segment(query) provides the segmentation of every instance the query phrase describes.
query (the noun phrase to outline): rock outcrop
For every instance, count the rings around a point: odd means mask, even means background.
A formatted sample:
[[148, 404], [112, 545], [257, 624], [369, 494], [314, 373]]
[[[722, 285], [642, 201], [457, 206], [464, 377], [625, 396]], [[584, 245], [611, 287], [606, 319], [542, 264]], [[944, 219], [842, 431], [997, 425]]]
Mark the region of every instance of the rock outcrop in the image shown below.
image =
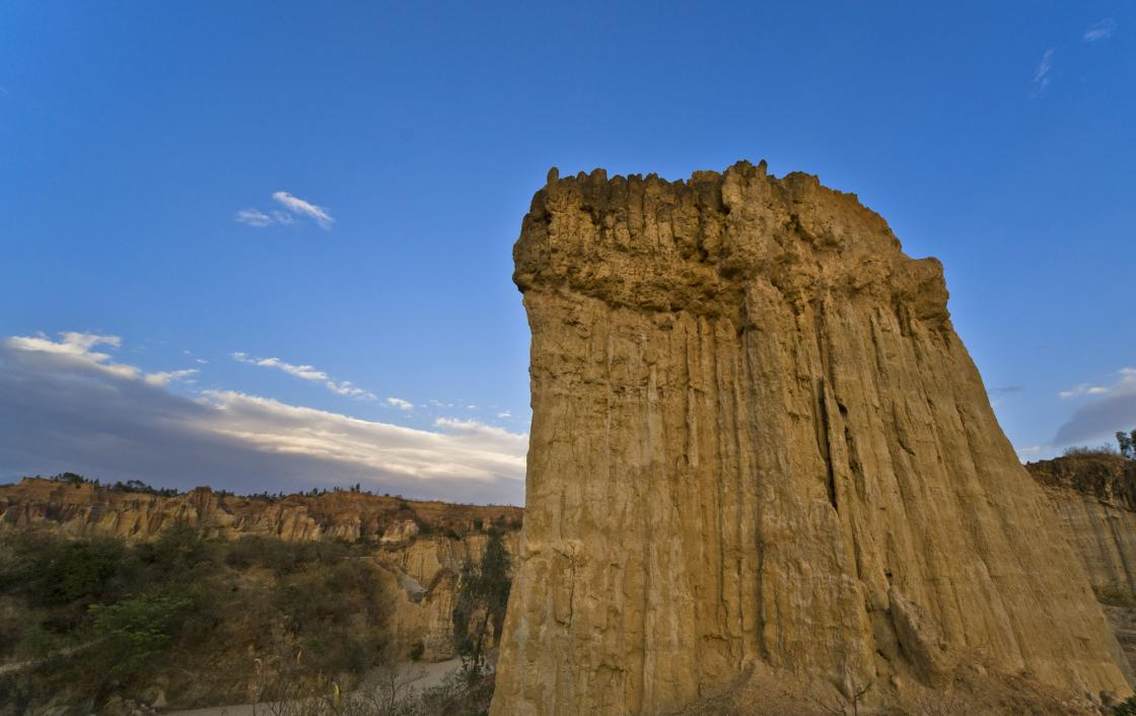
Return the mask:
[[[440, 536], [420, 538], [397, 549], [385, 551], [377, 559], [379, 566], [391, 576], [389, 591], [399, 593], [392, 614], [394, 637], [401, 651], [426, 661], [442, 661], [457, 656], [453, 632], [452, 614], [457, 601], [459, 577], [464, 564], [480, 562], [489, 537], [483, 534], [471, 534], [459, 540]], [[519, 531], [510, 531], [503, 534], [503, 544], [511, 555], [517, 554], [519, 543]]]
[[423, 529], [459, 534], [496, 522], [519, 528], [523, 511], [517, 507], [461, 505], [435, 501], [421, 501], [342, 490], [311, 494], [295, 494], [274, 498], [238, 496], [201, 487], [173, 496], [112, 489], [89, 482], [73, 483], [41, 478], [25, 478], [16, 484], [0, 485], [0, 529], [43, 528], [73, 537], [108, 536], [140, 541], [151, 540], [173, 525], [187, 525], [199, 530], [204, 536], [228, 539], [253, 534], [293, 541], [339, 539], [351, 542], [377, 542], [390, 545], [410, 542]]
[[1027, 469], [1042, 486], [1063, 524], [1063, 535], [1073, 549], [1088, 576], [1130, 665], [1136, 665], [1136, 461], [1109, 454], [1076, 454], [1027, 464]]
[[970, 666], [995, 678], [1026, 678], [1074, 697], [1131, 693], [1116, 644], [1048, 501], [1019, 463], [991, 410], [979, 375], [950, 323], [940, 263], [906, 257], [885, 221], [849, 195], [821, 187], [815, 177], [793, 173], [779, 180], [743, 161], [723, 173], [697, 172], [687, 182], [594, 173], [550, 181], [535, 196], [513, 253], [531, 329], [532, 410], [523, 542], [502, 642], [492, 714], [655, 714], [682, 707], [733, 686], [748, 673], [770, 669], [876, 703], [910, 702]]
[[1061, 519], [1066, 537], [1077, 554], [1098, 594], [1117, 592], [1129, 595], [1136, 594], [1136, 462], [1116, 455], [1088, 454], [1070, 456], [1028, 464], [1027, 469], [1042, 486]]

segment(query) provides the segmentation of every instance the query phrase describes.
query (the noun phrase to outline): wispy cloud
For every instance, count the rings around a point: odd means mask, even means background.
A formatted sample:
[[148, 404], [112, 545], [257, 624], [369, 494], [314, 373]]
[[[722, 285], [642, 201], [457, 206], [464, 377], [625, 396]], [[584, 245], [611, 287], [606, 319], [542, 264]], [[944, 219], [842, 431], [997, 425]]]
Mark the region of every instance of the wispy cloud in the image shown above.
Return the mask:
[[235, 352], [230, 355], [237, 361], [246, 364], [276, 369], [300, 379], [319, 383], [332, 392], [342, 396], [374, 401], [377, 397], [372, 393], [355, 385], [349, 381], [337, 381], [332, 378], [324, 371], [307, 364], [295, 364], [284, 361], [276, 357], [260, 358], [254, 357], [242, 352]]
[[404, 411], [409, 411], [413, 410], [415, 406], [412, 402], [396, 397], [387, 397], [385, 402], [389, 405]]
[[235, 221], [251, 226], [259, 228], [263, 228], [275, 223], [273, 217], [255, 208], [246, 208], [238, 211], [235, 216]]
[[180, 370], [150, 373], [145, 376], [145, 381], [151, 385], [164, 386], [175, 381], [185, 381], [190, 379], [199, 373], [198, 369], [183, 369]]
[[190, 369], [151, 373], [147, 374], [136, 366], [114, 362], [110, 353], [95, 350], [96, 346], [105, 346], [115, 350], [121, 347], [121, 338], [117, 336], [75, 332], [61, 332], [59, 340], [54, 340], [43, 334], [32, 336], [13, 336], [6, 339], [3, 343], [8, 349], [50, 355], [58, 360], [84, 366], [103, 373], [131, 380], [143, 380], [154, 385], [164, 385], [177, 380], [182, 380], [197, 373], [197, 369]]
[[988, 388], [987, 392], [991, 395], [1001, 395], [1019, 393], [1023, 391], [1024, 387], [1020, 385], [1008, 385], [1004, 386], [997, 386]]
[[274, 225], [289, 225], [295, 223], [297, 216], [309, 218], [314, 221], [323, 229], [329, 230], [334, 223], [334, 219], [326, 209], [313, 203], [295, 196], [287, 191], [277, 191], [272, 194], [272, 199], [284, 207], [284, 210], [272, 210], [267, 212], [260, 209], [251, 207], [242, 209], [236, 212], [235, 221], [258, 228], [262, 228]]
[[273, 193], [272, 198], [294, 214], [306, 216], [314, 220], [324, 229], [330, 229], [334, 221], [326, 209], [315, 204], [295, 196], [285, 191], [278, 191]]
[[1081, 38], [1086, 42], [1093, 43], [1108, 39], [1112, 36], [1117, 28], [1117, 23], [1111, 18], [1105, 18], [1086, 29]]
[[1047, 48], [1043, 54], [1042, 58], [1037, 67], [1033, 78], [1033, 82], [1036, 96], [1043, 94], [1050, 84], [1050, 74], [1052, 70], [1053, 62], [1054, 48]]
[[1130, 430], [1136, 427], [1136, 367], [1126, 367], [1117, 371], [1115, 381], [1108, 385], [1092, 385], [1084, 384], [1060, 393], [1061, 397], [1084, 397], [1088, 398], [1058, 430], [1052, 444], [1061, 446], [1110, 437], [1118, 430]]
[[512, 417], [512, 414], [510, 410], [504, 410], [496, 414], [496, 417], [500, 419], [507, 419]]
[[440, 419], [430, 430], [414, 429], [286, 403], [264, 397], [228, 390], [208, 390], [190, 399], [129, 372], [110, 370], [106, 359], [90, 359], [91, 345], [111, 345], [110, 336], [96, 336], [102, 343], [84, 339], [48, 342], [57, 347], [41, 350], [36, 338], [0, 340], [0, 480], [24, 474], [75, 471], [105, 480], [142, 479], [158, 485], [188, 488], [207, 481], [214, 486], [243, 491], [292, 490], [359, 482], [379, 491], [450, 501], [522, 503], [528, 436], [461, 419]]
[[477, 420], [457, 418], [441, 417], [435, 420], [434, 425], [439, 428], [456, 433], [483, 440], [488, 445], [508, 445], [519, 454], [522, 449], [527, 451], [528, 435], [512, 433], [502, 428], [485, 424]]
[[1059, 391], [1058, 396], [1063, 399], [1070, 399], [1085, 396], [1100, 395], [1104, 395], [1109, 392], [1109, 388], [1102, 386], [1082, 383], [1065, 390]]

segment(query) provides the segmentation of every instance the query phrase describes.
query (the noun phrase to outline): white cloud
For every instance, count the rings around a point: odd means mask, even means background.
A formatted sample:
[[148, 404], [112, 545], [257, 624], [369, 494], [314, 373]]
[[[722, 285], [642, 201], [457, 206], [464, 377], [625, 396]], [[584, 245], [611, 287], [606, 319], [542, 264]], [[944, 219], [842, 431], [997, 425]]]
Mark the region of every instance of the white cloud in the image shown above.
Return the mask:
[[439, 433], [355, 418], [340, 414], [287, 404], [271, 399], [229, 391], [207, 391], [202, 394], [203, 402], [215, 409], [204, 420], [203, 428], [251, 443], [265, 451], [288, 454], [298, 454], [362, 465], [388, 472], [425, 479], [448, 477], [471, 479], [523, 479], [528, 437], [471, 421], [439, 419], [435, 424]]
[[496, 414], [496, 417], [502, 419], [507, 419], [512, 417], [512, 414], [510, 410], [504, 410]]
[[1050, 75], [1052, 68], [1052, 60], [1054, 52], [1054, 48], [1048, 48], [1044, 53], [1040, 62], [1034, 74], [1033, 81], [1035, 88], [1035, 94], [1040, 96], [1047, 88], [1050, 83]]
[[160, 386], [164, 386], [175, 381], [185, 380], [199, 373], [198, 369], [184, 369], [180, 370], [153, 373], [145, 375], [145, 381], [151, 385]]
[[273, 225], [289, 225], [295, 223], [295, 216], [303, 216], [312, 219], [322, 228], [326, 230], [330, 229], [335, 220], [330, 215], [326, 209], [284, 191], [277, 191], [272, 194], [272, 199], [283, 206], [285, 210], [274, 210], [267, 212], [252, 207], [239, 210], [235, 216], [235, 221], [254, 227], [261, 228]]
[[470, 419], [440, 417], [435, 420], [434, 426], [459, 435], [463, 435], [476, 440], [479, 444], [490, 445], [495, 445], [522, 457], [527, 454], [528, 435], [513, 433], [499, 427], [487, 425], [478, 421]]
[[396, 397], [387, 397], [385, 402], [389, 405], [404, 411], [409, 411], [414, 409], [414, 404], [409, 401]]
[[214, 487], [248, 492], [308, 489], [359, 482], [378, 491], [447, 501], [522, 503], [528, 436], [466, 420], [440, 419], [432, 429], [414, 429], [295, 405], [234, 391], [209, 390], [189, 399], [137, 374], [108, 369], [108, 359], [91, 357], [93, 346], [118, 344], [111, 337], [74, 334], [69, 341], [21, 337], [0, 340], [0, 479], [70, 470], [108, 481], [134, 479], [185, 489], [207, 482]]
[[1085, 42], [1093, 43], [1110, 38], [1114, 33], [1117, 27], [1117, 23], [1112, 18], [1105, 18], [1086, 29], [1082, 37]]
[[255, 208], [246, 208], [238, 211], [235, 216], [235, 221], [254, 227], [261, 228], [271, 225], [274, 221], [274, 218]]
[[239, 362], [257, 366], [277, 369], [295, 377], [305, 380], [323, 384], [325, 388], [338, 395], [367, 400], [375, 400], [376, 396], [372, 393], [355, 385], [349, 381], [337, 381], [333, 379], [324, 371], [307, 364], [291, 364], [276, 357], [262, 358], [253, 357], [243, 352], [235, 352], [230, 355]]
[[326, 209], [295, 196], [285, 191], [278, 191], [273, 193], [272, 198], [294, 214], [306, 216], [316, 221], [323, 229], [330, 229], [334, 221]]
[[58, 341], [53, 340], [43, 334], [32, 336], [13, 336], [6, 339], [3, 344], [8, 348], [19, 351], [48, 354], [59, 360], [86, 366], [101, 372], [127, 379], [141, 379], [156, 385], [164, 385], [173, 380], [183, 379], [199, 371], [194, 369], [160, 372], [147, 374], [135, 366], [113, 362], [110, 354], [92, 349], [98, 346], [107, 346], [113, 349], [121, 348], [121, 338], [117, 336], [74, 332], [62, 332]]
[[1117, 371], [1115, 381], [1108, 385], [1080, 385], [1059, 394], [1063, 397], [1089, 397], [1058, 430], [1052, 444], [1061, 446], [1099, 439], [1110, 439], [1117, 430], [1132, 430], [1136, 425], [1136, 367], [1125, 367]]
[[1089, 395], [1102, 395], [1107, 394], [1109, 389], [1105, 387], [1087, 384], [1082, 383], [1066, 390], [1059, 391], [1058, 396], [1063, 399], [1069, 399]]

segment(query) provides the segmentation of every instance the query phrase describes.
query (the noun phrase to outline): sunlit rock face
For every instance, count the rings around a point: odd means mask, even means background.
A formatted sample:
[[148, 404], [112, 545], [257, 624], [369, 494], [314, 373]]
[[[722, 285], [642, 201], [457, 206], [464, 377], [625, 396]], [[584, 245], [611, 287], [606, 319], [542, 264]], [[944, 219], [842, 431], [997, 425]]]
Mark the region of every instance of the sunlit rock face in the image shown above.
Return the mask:
[[117, 537], [133, 541], [151, 541], [173, 526], [189, 526], [208, 538], [236, 539], [249, 534], [295, 541], [330, 539], [396, 546], [413, 542], [420, 530], [419, 522], [433, 530], [451, 530], [464, 534], [498, 522], [509, 527], [520, 525], [522, 510], [508, 506], [474, 506], [431, 501], [404, 500], [400, 497], [339, 490], [314, 494], [293, 494], [277, 498], [249, 497], [217, 492], [205, 487], [170, 496], [101, 487], [91, 483], [73, 484], [38, 478], [26, 478], [13, 485], [0, 485], [0, 529], [40, 529], [71, 537]]
[[1118, 455], [1096, 454], [1080, 454], [1032, 463], [1026, 467], [1049, 497], [1064, 527], [1063, 533], [1083, 566], [1131, 666], [1136, 663], [1136, 461], [1125, 459]]
[[1136, 594], [1136, 461], [1125, 459], [1117, 455], [1078, 455], [1033, 463], [1027, 466], [1030, 472], [1045, 489], [1065, 526], [1065, 534], [1079, 557], [1094, 587], [1105, 597]]
[[687, 182], [594, 173], [550, 180], [535, 196], [513, 253], [531, 329], [532, 423], [523, 540], [498, 666], [492, 714], [659, 713], [682, 707], [733, 683], [755, 663], [850, 689], [872, 683], [868, 698], [887, 703], [905, 683], [931, 687], [952, 678], [963, 662], [1007, 674], [1022, 673], [1068, 693], [1130, 692], [1109, 628], [1042, 492], [1022, 468], [990, 409], [980, 377], [950, 323], [940, 262], [907, 258], [885, 221], [849, 195], [824, 188], [811, 176], [795, 173], [778, 180], [744, 161], [722, 173], [696, 172]]

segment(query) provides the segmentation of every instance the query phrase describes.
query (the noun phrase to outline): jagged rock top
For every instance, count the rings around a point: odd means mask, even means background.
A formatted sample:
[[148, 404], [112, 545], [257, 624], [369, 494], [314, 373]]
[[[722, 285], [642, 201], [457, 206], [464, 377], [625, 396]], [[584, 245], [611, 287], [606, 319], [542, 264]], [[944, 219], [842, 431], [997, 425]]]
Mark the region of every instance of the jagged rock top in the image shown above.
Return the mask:
[[524, 511], [516, 507], [460, 505], [434, 501], [405, 500], [400, 497], [338, 490], [315, 495], [294, 494], [275, 499], [218, 493], [205, 486], [171, 496], [111, 489], [91, 483], [75, 484], [40, 478], [25, 478], [15, 485], [0, 485], [0, 529], [37, 526], [77, 536], [108, 535], [140, 540], [155, 539], [161, 531], [175, 524], [191, 524], [210, 536], [233, 538], [246, 534], [265, 534], [298, 541], [330, 538], [371, 541], [379, 540], [393, 528], [404, 536], [408, 519], [432, 530], [466, 532], [472, 529], [476, 521], [488, 526], [499, 519], [511, 527], [520, 525]]
[[816, 176], [796, 172], [779, 179], [768, 174], [764, 160], [756, 166], [741, 160], [722, 173], [696, 170], [688, 180], [667, 181], [654, 174], [609, 177], [603, 169], [562, 179], [551, 169], [546, 186], [536, 193], [514, 250], [515, 282], [522, 292], [535, 288], [567, 288], [614, 305], [661, 312], [685, 310], [704, 315], [744, 315], [749, 281], [765, 280], [797, 307], [831, 296], [854, 298], [858, 295], [908, 308], [916, 318], [933, 325], [948, 326], [947, 294], [940, 262], [933, 258], [914, 260], [902, 253], [900, 243], [882, 217], [862, 205], [854, 195], [823, 187]]
[[1037, 481], [1046, 486], [1071, 490], [1094, 497], [1109, 505], [1136, 512], [1136, 461], [1126, 459], [1118, 455], [1099, 454], [1067, 455], [1066, 456], [1027, 464], [1026, 468]]

